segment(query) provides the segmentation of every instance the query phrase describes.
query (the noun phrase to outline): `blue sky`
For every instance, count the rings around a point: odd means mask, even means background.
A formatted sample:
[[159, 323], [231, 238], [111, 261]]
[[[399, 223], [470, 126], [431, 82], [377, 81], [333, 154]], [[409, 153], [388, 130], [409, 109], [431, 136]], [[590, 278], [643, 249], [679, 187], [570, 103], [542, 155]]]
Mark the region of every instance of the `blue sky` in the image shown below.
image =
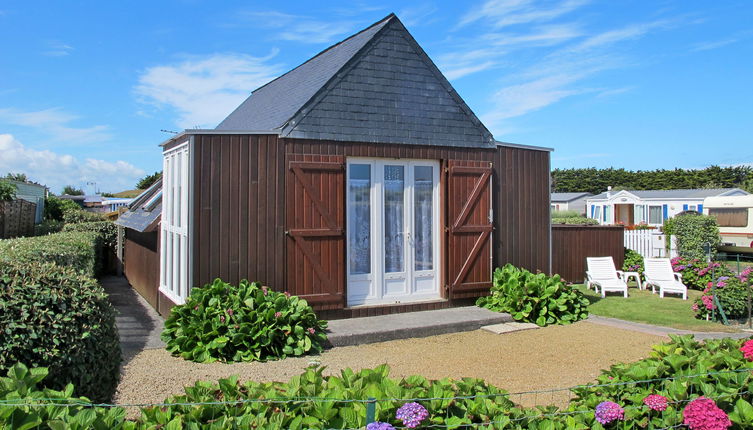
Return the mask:
[[0, 4], [0, 173], [20, 171], [58, 191], [66, 184], [82, 186], [95, 181], [103, 192], [132, 188], [137, 178], [162, 168], [158, 144], [169, 136], [161, 129], [212, 128], [257, 87], [331, 45], [394, 11], [498, 140], [555, 148], [552, 167], [623, 167], [628, 169], [685, 168], [753, 163], [753, 2], [745, 0], [716, 2], [683, 0], [661, 1], [509, 0], [464, 2], [334, 1], [313, 8], [311, 2], [212, 2], [190, 1], [125, 2], [39, 2], [10, 0]]

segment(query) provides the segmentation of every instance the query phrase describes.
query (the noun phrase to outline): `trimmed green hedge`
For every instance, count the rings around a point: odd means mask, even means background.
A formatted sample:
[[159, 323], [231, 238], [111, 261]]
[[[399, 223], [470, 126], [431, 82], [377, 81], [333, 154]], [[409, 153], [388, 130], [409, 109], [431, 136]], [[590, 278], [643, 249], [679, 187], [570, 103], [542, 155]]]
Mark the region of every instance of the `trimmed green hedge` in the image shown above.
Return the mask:
[[0, 369], [3, 373], [17, 363], [24, 363], [29, 366], [49, 368], [49, 376], [45, 381], [50, 388], [60, 389], [70, 382], [76, 386], [76, 393], [98, 401], [109, 401], [117, 386], [121, 354], [118, 334], [115, 322], [115, 311], [106, 294], [98, 282], [72, 267], [38, 262], [19, 264], [0, 261], [0, 359]]
[[98, 234], [91, 232], [62, 232], [42, 236], [0, 240], [0, 261], [23, 263], [37, 263], [52, 262], [64, 267], [68, 267], [78, 270], [91, 277], [95, 277], [100, 272], [102, 257], [102, 243]]
[[106, 220], [102, 213], [89, 212], [79, 208], [73, 208], [75, 209], [68, 208], [63, 211], [62, 219], [66, 224], [70, 224], [92, 222], [98, 222]]
[[553, 217], [551, 221], [552, 224], [580, 225], [597, 225], [600, 223], [596, 220], [591, 218], [581, 217], [556, 217], [558, 218]]
[[102, 241], [102, 245], [114, 250], [117, 243], [117, 227], [112, 221], [97, 221], [95, 222], [88, 222], [65, 224], [62, 230], [63, 231], [93, 232], [99, 235]]

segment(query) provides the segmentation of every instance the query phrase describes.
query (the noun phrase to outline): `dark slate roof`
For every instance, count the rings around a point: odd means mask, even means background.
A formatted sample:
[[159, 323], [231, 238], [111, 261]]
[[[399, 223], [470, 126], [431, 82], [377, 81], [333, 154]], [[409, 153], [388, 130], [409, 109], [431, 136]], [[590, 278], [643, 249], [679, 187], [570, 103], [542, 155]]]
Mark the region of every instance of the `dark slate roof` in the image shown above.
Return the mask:
[[257, 90], [218, 126], [216, 130], [271, 131], [290, 138], [471, 147], [495, 147], [493, 137], [453, 88], [395, 15], [391, 14], [377, 23], [324, 51], [305, 63]]
[[[680, 199], [684, 198], [695, 199], [724, 195], [746, 195], [748, 193], [738, 188], [724, 188], [722, 189], [685, 189], [663, 190], [624, 190], [639, 198], [644, 199]], [[607, 199], [607, 193], [605, 192], [592, 197], [592, 199]], [[612, 196], [621, 191], [611, 191]]]
[[155, 225], [161, 215], [162, 197], [162, 183], [161, 178], [141, 194], [134, 199], [132, 203], [128, 206], [128, 210], [120, 215], [115, 224], [141, 232], [145, 232]]
[[554, 193], [551, 193], [551, 202], [569, 202], [580, 198], [592, 196], [592, 194], [587, 192], [558, 192]]
[[257, 89], [234, 111], [217, 126], [217, 130], [274, 130], [280, 128], [336, 74], [392, 17], [389, 16], [345, 40], [326, 49], [296, 68]]

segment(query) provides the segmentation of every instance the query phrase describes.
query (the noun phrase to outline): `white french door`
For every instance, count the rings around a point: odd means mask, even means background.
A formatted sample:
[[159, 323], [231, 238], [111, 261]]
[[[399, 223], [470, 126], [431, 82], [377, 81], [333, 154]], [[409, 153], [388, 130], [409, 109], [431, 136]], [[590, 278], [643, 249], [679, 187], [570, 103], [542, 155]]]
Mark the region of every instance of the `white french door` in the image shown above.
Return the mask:
[[439, 298], [439, 163], [435, 161], [417, 160], [349, 159], [347, 163], [347, 194], [346, 199], [347, 221], [347, 288], [348, 306], [408, 302]]

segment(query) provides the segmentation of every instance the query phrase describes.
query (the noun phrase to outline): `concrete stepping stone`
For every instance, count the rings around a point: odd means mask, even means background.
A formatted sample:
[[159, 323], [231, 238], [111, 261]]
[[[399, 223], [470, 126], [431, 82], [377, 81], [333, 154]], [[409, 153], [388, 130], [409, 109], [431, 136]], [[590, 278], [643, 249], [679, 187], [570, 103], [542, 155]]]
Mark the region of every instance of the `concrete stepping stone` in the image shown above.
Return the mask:
[[508, 322], [506, 323], [494, 324], [481, 327], [481, 329], [497, 334], [501, 334], [519, 331], [533, 329], [537, 329], [541, 327], [533, 323], [513, 322]]

